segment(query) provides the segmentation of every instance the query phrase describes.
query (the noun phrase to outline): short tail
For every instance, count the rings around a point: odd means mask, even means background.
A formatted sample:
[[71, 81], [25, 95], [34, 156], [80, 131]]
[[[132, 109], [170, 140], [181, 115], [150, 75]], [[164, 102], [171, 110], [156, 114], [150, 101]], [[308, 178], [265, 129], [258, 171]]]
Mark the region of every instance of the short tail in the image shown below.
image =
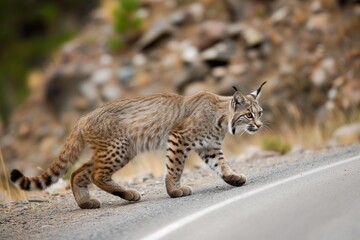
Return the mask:
[[54, 183], [58, 181], [58, 179], [66, 173], [69, 169], [79, 158], [81, 152], [84, 147], [84, 140], [80, 128], [79, 120], [75, 126], [70, 135], [67, 139], [63, 149], [61, 153], [58, 158], [54, 160], [47, 170], [39, 176], [35, 177], [27, 177], [22, 174], [19, 170], [15, 169], [11, 171], [10, 177], [11, 181], [20, 188], [27, 191], [36, 190], [42, 190], [46, 188]]

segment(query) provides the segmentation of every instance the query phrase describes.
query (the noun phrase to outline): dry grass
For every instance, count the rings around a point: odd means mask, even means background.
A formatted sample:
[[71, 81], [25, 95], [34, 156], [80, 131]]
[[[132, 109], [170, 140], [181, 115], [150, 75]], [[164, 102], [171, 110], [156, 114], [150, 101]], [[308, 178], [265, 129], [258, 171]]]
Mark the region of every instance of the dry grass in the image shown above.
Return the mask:
[[9, 179], [9, 175], [8, 174], [9, 172], [5, 164], [5, 162], [3, 158], [1, 148], [0, 151], [0, 162], [1, 166], [0, 177], [0, 194], [1, 192], [0, 198], [0, 202], [5, 202], [19, 200], [26, 200], [26, 197], [23, 191], [20, 190], [13, 186]]

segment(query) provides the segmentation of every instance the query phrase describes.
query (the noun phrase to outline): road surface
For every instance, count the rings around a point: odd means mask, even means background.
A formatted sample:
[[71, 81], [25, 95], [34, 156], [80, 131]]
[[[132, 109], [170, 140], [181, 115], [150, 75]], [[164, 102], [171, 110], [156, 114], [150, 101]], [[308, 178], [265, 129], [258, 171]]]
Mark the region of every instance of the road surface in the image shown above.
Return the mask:
[[[242, 162], [249, 168], [246, 172], [248, 179], [247, 184], [241, 187], [231, 187], [212, 174], [210, 170], [201, 170], [203, 177], [197, 178], [195, 173], [190, 173], [184, 177], [184, 182], [201, 182], [194, 188], [193, 195], [187, 197], [172, 199], [166, 195], [163, 183], [148, 187], [141, 201], [136, 203], [130, 203], [115, 198], [103, 204], [102, 208], [94, 210], [79, 210], [72, 199], [67, 205], [63, 203], [40, 204], [30, 207], [23, 215], [28, 219], [25, 228], [26, 236], [22, 230], [12, 239], [123, 239], [127, 240], [138, 239], [146, 240], [165, 239], [269, 239], [328, 239], [354, 240], [360, 239], [360, 144], [348, 147], [276, 157], [269, 159], [258, 159]], [[13, 234], [10, 230], [7, 220], [3, 226], [4, 240]], [[266, 163], [265, 167], [251, 168], [257, 163]], [[237, 162], [230, 163], [239, 172]], [[212, 179], [212, 181], [203, 183], [202, 178]], [[101, 195], [110, 198], [105, 192]], [[15, 215], [15, 221], [19, 221]]]
[[206, 208], [165, 226], [142, 239], [159, 239], [279, 239], [360, 239], [360, 156], [350, 158], [344, 159], [338, 162], [323, 166], [261, 186], [252, 190], [242, 192], [229, 199]]

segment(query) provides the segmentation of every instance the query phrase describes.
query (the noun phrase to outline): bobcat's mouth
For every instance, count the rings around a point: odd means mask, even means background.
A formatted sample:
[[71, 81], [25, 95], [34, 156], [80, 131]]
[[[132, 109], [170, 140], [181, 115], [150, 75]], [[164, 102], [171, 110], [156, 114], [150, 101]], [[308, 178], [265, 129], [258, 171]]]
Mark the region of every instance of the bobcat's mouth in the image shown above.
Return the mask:
[[259, 130], [259, 128], [255, 126], [251, 125], [246, 128], [246, 129], [249, 134], [253, 134]]

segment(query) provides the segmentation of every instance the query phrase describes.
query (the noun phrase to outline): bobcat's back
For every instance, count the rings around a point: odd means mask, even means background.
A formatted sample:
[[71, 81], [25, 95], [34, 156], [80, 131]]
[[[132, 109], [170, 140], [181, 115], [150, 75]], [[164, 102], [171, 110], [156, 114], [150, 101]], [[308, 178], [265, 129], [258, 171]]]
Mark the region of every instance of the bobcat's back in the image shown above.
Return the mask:
[[164, 147], [166, 144], [167, 137], [173, 127], [187, 115], [184, 109], [184, 97], [176, 94], [158, 94], [152, 96], [121, 100], [107, 104], [84, 117], [85, 119], [82, 131], [85, 139], [93, 142], [94, 138], [99, 139], [124, 138], [128, 139], [130, 144], [135, 152], [139, 151], [154, 150], [160, 147]]

